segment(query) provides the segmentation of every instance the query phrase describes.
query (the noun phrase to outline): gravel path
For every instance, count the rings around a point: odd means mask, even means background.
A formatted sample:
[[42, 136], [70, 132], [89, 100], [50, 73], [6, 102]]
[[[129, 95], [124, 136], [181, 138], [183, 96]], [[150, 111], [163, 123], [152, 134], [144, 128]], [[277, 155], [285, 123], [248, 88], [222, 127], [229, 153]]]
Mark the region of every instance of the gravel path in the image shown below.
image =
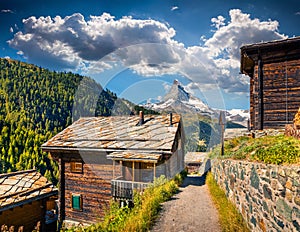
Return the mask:
[[200, 177], [196, 177], [188, 176], [184, 181], [183, 185], [181, 186], [178, 194], [174, 195], [172, 199], [164, 203], [159, 217], [150, 232], [217, 232], [221, 231], [219, 224], [217, 210], [216, 210], [210, 197], [209, 191], [205, 183], [205, 176]]

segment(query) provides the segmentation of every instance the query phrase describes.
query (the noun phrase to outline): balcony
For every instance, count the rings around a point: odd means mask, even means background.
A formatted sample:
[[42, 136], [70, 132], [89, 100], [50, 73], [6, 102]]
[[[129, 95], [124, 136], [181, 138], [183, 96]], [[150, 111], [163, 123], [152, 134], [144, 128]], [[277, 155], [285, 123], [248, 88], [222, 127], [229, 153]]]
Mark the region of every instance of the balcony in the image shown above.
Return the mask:
[[137, 182], [122, 180], [122, 177], [119, 177], [111, 181], [111, 189], [112, 197], [116, 199], [127, 200], [133, 200], [134, 193], [134, 189], [135, 190], [139, 192], [143, 192], [145, 188], [149, 185], [149, 183], [141, 182]]

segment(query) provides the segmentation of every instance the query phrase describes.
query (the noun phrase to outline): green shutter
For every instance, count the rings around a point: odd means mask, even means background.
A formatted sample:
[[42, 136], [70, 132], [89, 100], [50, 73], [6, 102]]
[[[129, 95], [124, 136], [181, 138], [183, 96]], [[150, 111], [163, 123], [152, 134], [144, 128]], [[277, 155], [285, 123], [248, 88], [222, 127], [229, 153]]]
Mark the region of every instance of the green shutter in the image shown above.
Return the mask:
[[72, 208], [76, 210], [81, 210], [81, 196], [79, 195], [72, 195]]

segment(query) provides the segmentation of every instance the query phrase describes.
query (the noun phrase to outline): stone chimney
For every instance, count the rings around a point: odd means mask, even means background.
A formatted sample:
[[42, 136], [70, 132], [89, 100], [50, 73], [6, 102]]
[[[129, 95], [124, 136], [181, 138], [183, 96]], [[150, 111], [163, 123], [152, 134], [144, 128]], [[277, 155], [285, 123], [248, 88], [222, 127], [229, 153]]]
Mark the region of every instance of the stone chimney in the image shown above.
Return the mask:
[[139, 114], [139, 121], [138, 125], [140, 126], [144, 124], [144, 115], [143, 111], [140, 111]]

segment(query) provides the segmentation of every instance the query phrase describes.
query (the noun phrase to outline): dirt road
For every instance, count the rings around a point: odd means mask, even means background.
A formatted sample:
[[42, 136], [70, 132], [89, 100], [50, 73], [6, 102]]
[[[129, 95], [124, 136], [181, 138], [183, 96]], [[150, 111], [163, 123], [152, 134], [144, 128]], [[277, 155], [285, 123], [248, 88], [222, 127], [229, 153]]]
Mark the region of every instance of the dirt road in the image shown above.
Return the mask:
[[217, 232], [221, 231], [219, 224], [218, 218], [218, 214], [216, 210], [210, 197], [208, 189], [205, 183], [205, 176], [199, 177], [194, 177], [188, 176], [184, 181], [183, 185], [180, 187], [180, 191], [178, 194], [174, 195], [172, 199], [164, 203], [163, 204], [163, 208], [158, 219], [155, 224], [151, 230], [151, 232]]

